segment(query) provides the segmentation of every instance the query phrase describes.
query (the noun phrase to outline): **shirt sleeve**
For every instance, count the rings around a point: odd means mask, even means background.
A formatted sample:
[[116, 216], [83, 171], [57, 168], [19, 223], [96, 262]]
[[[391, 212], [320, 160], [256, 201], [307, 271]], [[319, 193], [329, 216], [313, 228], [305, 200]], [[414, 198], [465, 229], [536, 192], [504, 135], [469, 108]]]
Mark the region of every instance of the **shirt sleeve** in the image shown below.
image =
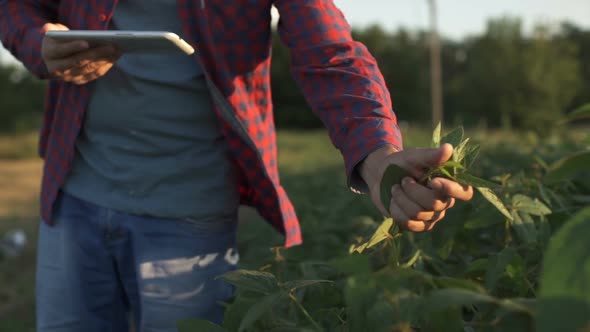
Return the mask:
[[44, 34], [42, 27], [44, 24], [57, 21], [57, 9], [59, 5], [59, 0], [0, 0], [0, 40], [5, 48], [9, 50], [32, 74], [39, 78], [48, 78], [49, 74], [41, 56], [41, 47]]
[[402, 139], [396, 116], [393, 111], [390, 95], [376, 61], [364, 45], [352, 39], [350, 27], [342, 13], [331, 0], [275, 0], [275, 4], [280, 14], [278, 29], [281, 40], [289, 48], [291, 56], [291, 70], [308, 103], [327, 128], [332, 142], [342, 152], [346, 169], [349, 187], [355, 192], [363, 193], [369, 190], [358, 173], [357, 166], [371, 152], [387, 144], [395, 146], [398, 150], [402, 150]]

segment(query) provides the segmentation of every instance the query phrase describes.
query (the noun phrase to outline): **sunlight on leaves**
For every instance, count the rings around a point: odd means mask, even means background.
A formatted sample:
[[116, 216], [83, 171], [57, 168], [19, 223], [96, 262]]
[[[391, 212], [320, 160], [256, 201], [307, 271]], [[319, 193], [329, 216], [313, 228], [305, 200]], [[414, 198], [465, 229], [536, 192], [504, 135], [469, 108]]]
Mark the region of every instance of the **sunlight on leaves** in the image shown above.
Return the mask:
[[359, 245], [352, 245], [349, 251], [351, 253], [357, 252], [361, 254], [364, 250], [372, 247], [387, 239], [393, 238], [389, 231], [393, 224], [393, 219], [389, 218], [385, 220], [378, 228], [372, 236], [369, 241], [366, 242]]

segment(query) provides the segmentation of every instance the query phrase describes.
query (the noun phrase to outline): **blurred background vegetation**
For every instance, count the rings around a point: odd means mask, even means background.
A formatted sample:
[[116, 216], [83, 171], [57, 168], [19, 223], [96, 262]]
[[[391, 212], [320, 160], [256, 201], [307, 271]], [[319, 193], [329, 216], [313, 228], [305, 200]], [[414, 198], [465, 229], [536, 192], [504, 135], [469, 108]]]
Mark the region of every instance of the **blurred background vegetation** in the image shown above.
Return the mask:
[[[568, 111], [590, 100], [590, 31], [569, 23], [563, 23], [558, 28], [539, 25], [531, 35], [524, 35], [521, 20], [512, 16], [489, 20], [485, 34], [457, 40], [442, 39], [443, 97], [446, 123], [482, 128], [525, 129], [544, 133]], [[429, 44], [429, 33], [425, 31], [388, 31], [377, 24], [369, 27], [354, 30], [354, 38], [364, 43], [377, 60], [391, 92], [395, 110], [400, 121], [428, 127], [431, 118]], [[42, 99], [44, 83], [33, 78], [17, 64], [0, 66], [0, 132], [7, 133], [27, 132], [38, 127], [42, 111]], [[288, 52], [275, 34], [273, 41], [272, 89], [277, 128], [306, 129], [319, 128], [323, 125], [311, 112], [290, 73]]]
[[[546, 132], [566, 112], [590, 99], [590, 32], [570, 23], [564, 23], [557, 29], [539, 26], [531, 37], [524, 35], [521, 20], [508, 17], [490, 20], [485, 34], [458, 41], [442, 39], [442, 56], [445, 120], [446, 124], [462, 124], [468, 127], [529, 129], [539, 132]], [[378, 25], [354, 31], [354, 37], [365, 44], [377, 60], [391, 92], [395, 110], [399, 120], [428, 127], [431, 116], [429, 48], [429, 33], [400, 30], [393, 32], [387, 31]], [[305, 102], [287, 70], [288, 62], [288, 52], [275, 37], [274, 50], [273, 83], [273, 91], [277, 126], [303, 128], [320, 127], [321, 123], [310, 114], [300, 111], [305, 108]]]

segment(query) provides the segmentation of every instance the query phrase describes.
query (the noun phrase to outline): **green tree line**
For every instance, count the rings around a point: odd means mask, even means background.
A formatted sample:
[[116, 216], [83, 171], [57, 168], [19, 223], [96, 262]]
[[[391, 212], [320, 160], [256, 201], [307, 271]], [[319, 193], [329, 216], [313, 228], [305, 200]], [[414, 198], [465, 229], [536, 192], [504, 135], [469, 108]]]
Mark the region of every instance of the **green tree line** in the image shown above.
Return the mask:
[[[508, 17], [489, 20], [486, 33], [459, 41], [443, 39], [442, 46], [445, 122], [472, 126], [522, 128], [543, 131], [551, 127], [565, 112], [590, 100], [590, 32], [569, 23], [563, 23], [559, 28], [537, 27], [531, 35], [524, 34], [521, 19]], [[395, 111], [400, 120], [428, 126], [431, 118], [429, 43], [428, 32], [400, 30], [392, 33], [376, 25], [360, 30], [354, 30], [354, 38], [364, 43], [377, 60], [391, 93]], [[308, 112], [304, 111], [305, 102], [296, 85], [290, 78], [288, 52], [278, 38], [274, 38], [273, 93], [276, 119], [279, 126], [304, 127], [318, 127], [322, 124]]]
[[[576, 106], [590, 101], [590, 32], [570, 23], [564, 23], [557, 27], [538, 26], [532, 34], [525, 34], [520, 19], [506, 17], [489, 20], [485, 33], [458, 41], [442, 38], [442, 52], [445, 122], [472, 126], [530, 129], [541, 132], [551, 128], [562, 115]], [[431, 108], [430, 94], [429, 33], [424, 31], [388, 31], [377, 25], [353, 31], [353, 37], [366, 45], [378, 62], [391, 93], [395, 111], [400, 120], [423, 125], [430, 124]], [[37, 128], [42, 111], [44, 84], [15, 66], [0, 67], [0, 132], [14, 132]], [[320, 128], [322, 124], [309, 109], [298, 87], [291, 77], [288, 51], [275, 33], [273, 40], [272, 90], [276, 121], [279, 128]]]

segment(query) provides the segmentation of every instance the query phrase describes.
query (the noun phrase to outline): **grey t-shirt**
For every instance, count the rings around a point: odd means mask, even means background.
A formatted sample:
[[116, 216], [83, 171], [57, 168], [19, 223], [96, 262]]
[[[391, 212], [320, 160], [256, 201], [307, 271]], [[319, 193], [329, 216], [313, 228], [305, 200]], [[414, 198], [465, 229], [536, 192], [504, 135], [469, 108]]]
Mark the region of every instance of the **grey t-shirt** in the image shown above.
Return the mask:
[[[180, 53], [174, 54], [125, 54], [107, 74], [95, 82], [95, 89], [88, 107], [83, 130], [77, 142], [77, 151], [73, 169], [63, 189], [73, 195], [100, 205], [131, 213], [171, 218], [207, 219], [234, 214], [240, 201], [234, 167], [229, 158], [226, 142], [221, 133], [202, 71], [196, 59]], [[170, 31], [182, 35], [175, 0], [120, 0], [117, 5], [110, 28], [121, 30], [157, 30]]]

